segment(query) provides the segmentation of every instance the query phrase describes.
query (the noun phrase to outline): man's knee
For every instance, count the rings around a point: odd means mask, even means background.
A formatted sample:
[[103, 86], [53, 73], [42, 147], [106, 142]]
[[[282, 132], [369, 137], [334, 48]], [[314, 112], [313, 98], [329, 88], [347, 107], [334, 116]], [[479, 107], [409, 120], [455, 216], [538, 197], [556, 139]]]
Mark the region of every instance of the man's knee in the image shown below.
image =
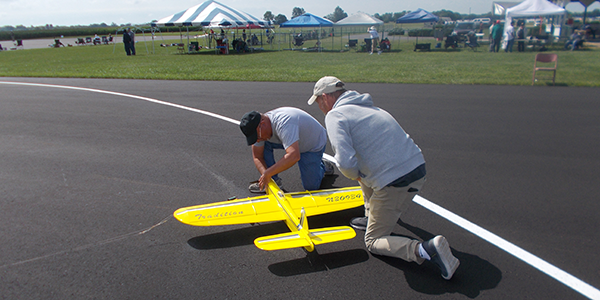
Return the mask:
[[367, 238], [366, 236], [364, 241], [367, 249], [367, 250], [372, 253], [377, 254], [375, 245], [376, 239], [374, 238]]

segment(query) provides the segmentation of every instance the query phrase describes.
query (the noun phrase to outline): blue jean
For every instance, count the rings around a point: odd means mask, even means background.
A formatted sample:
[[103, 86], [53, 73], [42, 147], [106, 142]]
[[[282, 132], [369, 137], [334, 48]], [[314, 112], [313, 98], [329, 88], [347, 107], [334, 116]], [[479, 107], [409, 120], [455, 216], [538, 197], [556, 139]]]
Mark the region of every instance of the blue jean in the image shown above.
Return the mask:
[[[305, 190], [317, 190], [320, 188], [321, 182], [324, 176], [325, 168], [322, 159], [325, 147], [319, 152], [307, 152], [301, 153], [301, 157], [297, 164], [299, 168], [301, 176], [302, 184]], [[283, 145], [266, 141], [264, 144], [264, 148], [263, 157], [268, 168], [275, 164], [273, 152], [274, 149], [284, 149]], [[279, 178], [277, 174], [271, 177], [275, 180]]]
[[511, 40], [507, 40], [507, 46], [505, 50], [505, 52], [512, 52], [512, 48], [514, 44], [514, 39], [509, 39]]

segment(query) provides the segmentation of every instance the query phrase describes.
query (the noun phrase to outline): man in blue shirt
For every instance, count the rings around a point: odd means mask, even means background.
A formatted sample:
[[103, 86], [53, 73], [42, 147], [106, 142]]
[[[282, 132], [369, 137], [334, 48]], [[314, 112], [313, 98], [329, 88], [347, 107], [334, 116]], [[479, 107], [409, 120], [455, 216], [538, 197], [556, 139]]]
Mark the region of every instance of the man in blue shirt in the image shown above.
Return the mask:
[[[281, 186], [281, 179], [276, 175], [288, 169], [297, 163], [300, 170], [303, 187], [307, 190], [319, 190], [323, 175], [333, 174], [333, 164], [322, 160], [327, 141], [327, 135], [325, 130], [316, 119], [300, 109], [289, 107], [281, 107], [262, 114], [256, 111], [249, 112], [244, 115], [240, 123], [240, 128], [246, 137], [248, 145], [252, 145], [252, 154], [254, 163], [261, 175], [257, 183], [251, 184], [249, 188], [251, 192], [262, 192], [270, 179], [273, 178], [277, 184]], [[273, 149], [284, 149], [285, 153], [282, 159], [276, 162], [273, 153]]]

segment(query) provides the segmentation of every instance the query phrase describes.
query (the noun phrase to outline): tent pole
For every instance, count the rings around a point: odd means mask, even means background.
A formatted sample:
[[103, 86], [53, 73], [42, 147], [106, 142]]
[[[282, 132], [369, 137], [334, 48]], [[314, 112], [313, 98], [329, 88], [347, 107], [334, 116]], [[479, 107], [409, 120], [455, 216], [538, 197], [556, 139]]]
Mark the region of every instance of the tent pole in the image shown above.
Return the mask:
[[340, 51], [344, 50], [343, 49], [343, 28], [340, 27]]
[[332, 37], [332, 51], [334, 47], [334, 39], [335, 35], [334, 28], [332, 25], [331, 39]]
[[118, 30], [120, 29], [117, 29], [115, 33], [115, 35], [113, 45], [113, 54], [115, 53], [116, 45], [116, 39], [118, 34]]
[[148, 55], [149, 53], [149, 49], [148, 51], [147, 43], [144, 31], [143, 29], [140, 29], [144, 38], [144, 42], [147, 53]]

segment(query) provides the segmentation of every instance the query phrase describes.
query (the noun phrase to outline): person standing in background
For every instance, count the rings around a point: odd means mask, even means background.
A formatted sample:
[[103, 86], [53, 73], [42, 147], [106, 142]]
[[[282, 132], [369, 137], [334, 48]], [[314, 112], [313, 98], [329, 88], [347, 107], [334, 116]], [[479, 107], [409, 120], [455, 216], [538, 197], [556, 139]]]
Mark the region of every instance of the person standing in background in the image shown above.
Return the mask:
[[123, 33], [123, 41], [126, 54], [129, 56], [131, 55], [131, 37], [129, 33], [130, 28], [127, 28]]
[[[375, 26], [371, 26], [367, 32], [371, 35], [371, 49], [372, 47], [370, 54], [373, 54], [377, 48], [379, 41], [379, 36], [377, 31], [375, 28]], [[378, 54], [381, 54], [381, 51], [378, 51]]]

